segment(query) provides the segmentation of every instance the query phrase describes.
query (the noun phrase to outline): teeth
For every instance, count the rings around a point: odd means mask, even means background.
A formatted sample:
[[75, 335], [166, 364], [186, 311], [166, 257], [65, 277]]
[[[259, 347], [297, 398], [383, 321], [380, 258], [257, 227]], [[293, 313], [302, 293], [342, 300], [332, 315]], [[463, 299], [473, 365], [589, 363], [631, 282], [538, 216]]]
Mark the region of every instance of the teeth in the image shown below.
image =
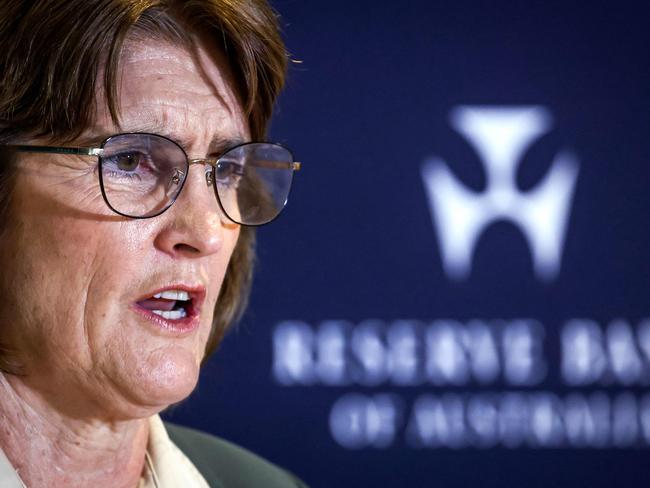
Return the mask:
[[160, 298], [172, 300], [189, 301], [189, 296], [188, 292], [180, 290], [167, 290], [160, 293], [155, 294], [153, 298]]
[[181, 310], [166, 311], [152, 310], [152, 312], [166, 319], [171, 320], [178, 320], [187, 316], [187, 312], [183, 309], [179, 309]]

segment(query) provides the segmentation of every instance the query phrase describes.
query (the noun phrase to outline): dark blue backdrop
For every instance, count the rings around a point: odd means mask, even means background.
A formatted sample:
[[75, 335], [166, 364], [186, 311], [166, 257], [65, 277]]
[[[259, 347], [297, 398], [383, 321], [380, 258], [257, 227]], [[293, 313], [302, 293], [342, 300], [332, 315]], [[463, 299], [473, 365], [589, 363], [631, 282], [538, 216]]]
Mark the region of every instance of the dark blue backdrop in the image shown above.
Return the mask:
[[[279, 220], [259, 231], [259, 262], [250, 309], [241, 324], [206, 367], [196, 393], [167, 417], [230, 439], [301, 475], [313, 488], [340, 487], [533, 486], [582, 487], [646, 486], [650, 477], [648, 442], [616, 448], [531, 447], [478, 449], [412, 448], [401, 436], [384, 448], [345, 449], [333, 439], [328, 421], [333, 404], [347, 392], [396, 394], [409, 406], [420, 394], [480, 391], [480, 384], [400, 386], [387, 382], [377, 386], [282, 386], [272, 372], [274, 328], [284, 320], [299, 320], [316, 327], [325, 319], [344, 319], [355, 325], [368, 318], [435, 320], [534, 318], [545, 327], [545, 358], [549, 365], [549, 376], [534, 388], [560, 395], [574, 390], [560, 376], [560, 329], [567, 320], [581, 316], [603, 325], [618, 317], [635, 326], [648, 315], [650, 177], [650, 68], [647, 12], [630, 4], [546, 2], [379, 2], [375, 0], [315, 2], [276, 0], [289, 49], [296, 60], [274, 119], [271, 136], [292, 148], [304, 167], [297, 175], [289, 206]], [[517, 107], [542, 105], [553, 117], [552, 129], [531, 146], [518, 169], [517, 184], [522, 192], [538, 185], [559, 149], [570, 148], [581, 162], [557, 278], [543, 283], [535, 276], [529, 248], [518, 226], [502, 221], [489, 227], [476, 246], [471, 275], [464, 281], [453, 281], [445, 274], [421, 172], [422, 163], [434, 154], [445, 160], [460, 182], [477, 192], [486, 190], [486, 170], [475, 150], [450, 125], [450, 112], [457, 106]], [[584, 386], [585, 393], [595, 391], [645, 393], [645, 380], [624, 385], [613, 381]], [[527, 390], [497, 383], [488, 387], [493, 391]]]

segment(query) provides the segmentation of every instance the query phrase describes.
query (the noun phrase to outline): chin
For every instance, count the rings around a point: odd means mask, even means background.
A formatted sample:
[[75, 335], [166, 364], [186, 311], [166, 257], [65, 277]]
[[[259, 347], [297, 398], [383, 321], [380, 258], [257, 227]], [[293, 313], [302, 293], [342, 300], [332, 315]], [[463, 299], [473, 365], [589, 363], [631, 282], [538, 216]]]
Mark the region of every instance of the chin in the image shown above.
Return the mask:
[[181, 401], [191, 394], [197, 384], [200, 368], [195, 355], [184, 349], [171, 347], [150, 355], [145, 364], [142, 365], [136, 379], [139, 387], [136, 396], [142, 404], [151, 407], [157, 413], [170, 405]]

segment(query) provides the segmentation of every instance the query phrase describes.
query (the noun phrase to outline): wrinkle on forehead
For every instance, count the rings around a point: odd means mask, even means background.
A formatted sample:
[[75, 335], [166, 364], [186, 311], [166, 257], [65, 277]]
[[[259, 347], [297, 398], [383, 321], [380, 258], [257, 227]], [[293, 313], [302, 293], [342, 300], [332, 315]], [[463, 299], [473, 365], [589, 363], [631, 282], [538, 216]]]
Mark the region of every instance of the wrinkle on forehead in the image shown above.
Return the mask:
[[[132, 66], [138, 67], [149, 62], [153, 69], [152, 73], [161, 76], [174, 75], [174, 68], [180, 68], [185, 71], [199, 76], [210, 89], [210, 93], [214, 96], [229, 110], [232, 116], [232, 107], [241, 104], [235, 95], [234, 81], [225, 57], [220, 51], [215, 48], [209, 49], [210, 45], [196, 40], [186, 47], [166, 42], [162, 43], [170, 50], [160, 49], [161, 43], [145, 40], [131, 40], [126, 43], [123, 51], [122, 60], [123, 67], [121, 71], [122, 76], [127, 75]], [[123, 78], [120, 82], [122, 90], [125, 86]]]
[[[164, 135], [176, 135], [178, 141], [199, 145], [206, 151], [213, 140], [249, 140], [249, 132], [241, 103], [234, 88], [233, 78], [223, 54], [216, 49], [210, 49], [207, 43], [196, 42], [189, 48], [164, 41], [144, 40], [129, 40], [124, 46], [119, 69], [119, 101], [120, 125], [115, 127], [105, 103], [99, 103], [96, 125], [84, 134], [84, 139], [91, 140], [118, 132], [155, 132]], [[164, 131], [150, 130], [158, 127], [166, 127]], [[98, 93], [98, 100], [104, 100], [103, 93]]]

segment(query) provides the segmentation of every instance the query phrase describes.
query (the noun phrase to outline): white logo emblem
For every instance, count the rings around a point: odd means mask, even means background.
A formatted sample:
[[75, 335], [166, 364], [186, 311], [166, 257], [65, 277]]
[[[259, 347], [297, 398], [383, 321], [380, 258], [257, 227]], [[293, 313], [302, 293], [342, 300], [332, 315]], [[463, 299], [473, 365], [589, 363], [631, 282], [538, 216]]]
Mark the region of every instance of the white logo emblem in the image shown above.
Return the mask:
[[468, 276], [475, 247], [483, 231], [497, 220], [507, 220], [515, 224], [523, 233], [531, 251], [535, 272], [539, 279], [550, 281], [559, 273], [565, 232], [578, 173], [579, 163], [573, 155], [565, 151], [557, 154], [548, 173], [534, 188], [524, 193], [517, 189], [515, 177], [521, 158], [534, 141], [550, 130], [553, 118], [544, 107], [532, 106], [528, 107], [458, 107], [452, 111], [450, 119], [454, 129], [467, 139], [477, 152], [485, 168], [487, 177], [487, 189], [479, 194], [468, 188], [454, 176], [445, 162], [438, 158], [427, 159], [422, 168], [422, 174], [440, 247], [445, 272], [453, 279], [462, 279]]

